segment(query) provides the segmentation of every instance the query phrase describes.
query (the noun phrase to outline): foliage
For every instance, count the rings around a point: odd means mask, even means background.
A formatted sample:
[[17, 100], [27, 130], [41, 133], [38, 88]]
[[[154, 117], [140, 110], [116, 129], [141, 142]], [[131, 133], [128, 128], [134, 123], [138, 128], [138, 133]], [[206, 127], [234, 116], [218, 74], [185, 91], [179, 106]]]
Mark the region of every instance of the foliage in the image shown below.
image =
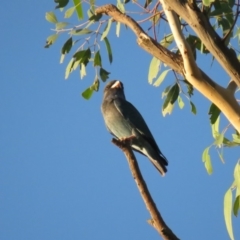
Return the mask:
[[[234, 172], [234, 180], [230, 188], [229, 188], [225, 194], [224, 199], [224, 214], [226, 226], [229, 233], [230, 238], [233, 239], [234, 239], [232, 226], [231, 215], [232, 209], [235, 216], [237, 216], [240, 209], [240, 161], [238, 161], [235, 167]], [[235, 199], [233, 204], [232, 196], [232, 192], [235, 192]]]
[[[63, 63], [65, 56], [71, 53], [72, 57], [67, 65], [65, 73], [66, 80], [72, 72], [76, 70], [80, 71], [80, 77], [83, 78], [87, 75], [87, 69], [92, 66], [95, 70], [95, 77], [92, 84], [81, 94], [86, 99], [90, 99], [93, 93], [99, 89], [100, 81], [105, 82], [109, 77], [110, 73], [104, 68], [103, 55], [104, 50], [108, 56], [108, 60], [111, 64], [113, 60], [113, 53], [108, 36], [115, 26], [116, 37], [120, 36], [121, 23], [112, 17], [94, 13], [96, 9], [95, 0], [84, 1], [74, 0], [71, 2], [64, 0], [55, 0], [56, 4], [56, 11], [46, 12], [46, 20], [55, 27], [52, 34], [47, 38], [45, 47], [48, 48], [56, 41], [61, 34], [70, 34], [61, 49], [61, 55], [60, 62]], [[238, 49], [240, 41], [240, 28], [237, 27], [237, 23], [240, 5], [233, 0], [203, 0], [201, 1], [193, 1], [193, 7], [197, 7], [207, 18], [211, 25], [224, 43], [231, 50], [233, 55], [240, 57]], [[178, 73], [173, 70], [153, 55], [149, 67], [148, 82], [155, 87], [159, 87], [166, 80], [166, 76], [170, 74], [175, 77], [175, 81], [163, 90], [162, 97], [164, 100], [162, 107], [162, 115], [172, 114], [176, 102], [181, 110], [185, 107], [185, 100], [189, 103], [190, 110], [193, 114], [197, 115], [197, 108], [191, 99], [195, 90], [194, 86]], [[168, 49], [173, 53], [180, 54], [175, 42], [173, 34], [169, 28], [160, 2], [151, 0], [141, 1], [117, 0], [117, 7], [120, 12], [132, 15], [125, 10], [130, 4], [132, 9], [134, 7], [140, 10], [138, 18], [142, 16], [140, 13], [144, 13], [146, 17], [137, 21], [142, 27], [146, 29], [149, 35], [164, 47]], [[212, 103], [209, 108], [210, 122], [214, 141], [211, 145], [205, 148], [202, 155], [202, 159], [208, 174], [213, 174], [213, 167], [210, 154], [211, 147], [215, 147], [218, 154], [222, 162], [224, 162], [223, 153], [224, 147], [240, 147], [240, 134], [235, 130], [229, 124], [221, 130], [219, 128], [221, 114], [221, 110], [216, 105]], [[227, 192], [224, 198], [224, 214], [227, 228], [230, 238], [234, 240], [231, 222], [231, 211], [237, 217], [240, 206], [240, 168], [238, 162], [234, 171], [234, 182]], [[193, 32], [187, 22], [180, 18], [181, 27], [186, 40], [190, 46], [195, 60], [197, 61], [200, 56], [207, 56], [212, 54], [204, 45], [200, 37]], [[75, 13], [79, 21], [78, 25], [67, 22], [64, 20], [59, 21], [56, 15], [60, 15], [62, 19], [67, 19], [74, 17]], [[157, 29], [160, 24], [165, 24], [166, 33], [163, 35], [157, 33]], [[232, 191], [236, 191], [233, 205]], [[212, 63], [216, 59], [212, 57]], [[231, 138], [227, 137], [227, 133]]]

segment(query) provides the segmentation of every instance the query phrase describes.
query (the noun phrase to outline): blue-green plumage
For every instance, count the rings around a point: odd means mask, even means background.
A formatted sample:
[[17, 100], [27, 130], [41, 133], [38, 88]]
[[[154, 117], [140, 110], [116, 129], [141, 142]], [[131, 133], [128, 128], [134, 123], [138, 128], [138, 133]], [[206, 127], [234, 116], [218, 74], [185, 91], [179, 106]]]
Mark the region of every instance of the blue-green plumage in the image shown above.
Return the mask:
[[139, 112], [131, 103], [126, 100], [123, 89], [123, 84], [119, 81], [114, 80], [114, 81], [109, 82], [105, 88], [103, 100], [101, 108], [105, 123], [109, 132], [119, 139], [122, 139], [134, 136], [131, 142], [131, 146], [134, 150], [146, 155], [149, 159], [159, 171], [163, 176], [167, 171], [166, 167], [168, 164], [167, 160], [158, 147], [148, 127], [143, 118]]

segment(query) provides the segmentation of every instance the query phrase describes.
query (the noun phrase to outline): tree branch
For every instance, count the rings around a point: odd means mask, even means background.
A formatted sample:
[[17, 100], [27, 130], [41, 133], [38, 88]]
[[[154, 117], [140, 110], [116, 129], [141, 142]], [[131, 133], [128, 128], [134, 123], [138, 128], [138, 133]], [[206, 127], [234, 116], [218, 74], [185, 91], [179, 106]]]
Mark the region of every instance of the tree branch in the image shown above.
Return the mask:
[[[174, 53], [162, 46], [156, 41], [146, 34], [142, 28], [138, 24], [138, 23], [128, 16], [119, 11], [114, 5], [109, 4], [99, 7], [95, 10], [96, 14], [106, 14], [110, 16], [115, 20], [126, 25], [135, 33], [137, 37], [137, 41], [140, 47], [169, 66], [171, 68], [177, 72], [182, 75], [200, 92], [208, 99], [218, 107], [227, 118], [236, 130], [240, 133], [240, 107], [233, 94], [230, 94], [229, 90], [222, 87], [215, 82], [205, 73], [199, 68], [195, 71], [187, 71], [187, 65], [193, 64], [187, 56], [192, 51], [184, 52], [185, 64], [181, 55]], [[167, 2], [165, 9], [169, 9], [170, 2], [177, 2], [181, 5], [182, 11], [186, 8], [183, 3], [183, 7], [178, 1], [174, 0], [169, 1], [165, 0], [164, 4]], [[236, 82], [237, 72], [232, 79]], [[214, 39], [210, 43], [215, 46]], [[231, 65], [232, 61], [228, 60], [228, 65]], [[240, 65], [238, 70], [240, 74]], [[188, 61], [188, 64], [185, 62]]]
[[237, 58], [230, 50], [225, 44], [215, 31], [204, 14], [200, 11], [195, 2], [196, 1], [170, 0], [160, 0], [162, 4], [165, 4], [166, 8], [174, 10], [176, 13], [188, 23], [201, 40], [205, 46], [213, 55], [226, 72], [229, 74], [230, 78], [234, 80], [240, 88], [240, 64]]
[[163, 219], [156, 206], [154, 201], [153, 200], [145, 182], [140, 171], [137, 161], [130, 146], [122, 141], [117, 140], [112, 138], [112, 142], [122, 150], [126, 157], [133, 177], [135, 181], [146, 207], [150, 214], [152, 219], [149, 222], [158, 232], [162, 237], [165, 240], [179, 240], [179, 239], [166, 224]]
[[166, 16], [168, 20], [169, 25], [174, 37], [175, 41], [182, 56], [183, 60], [184, 70], [184, 74], [188, 80], [191, 76], [195, 76], [196, 80], [202, 78], [202, 75], [196, 63], [191, 49], [189, 45], [185, 39], [182, 32], [180, 22], [176, 13], [172, 11], [167, 9], [167, 6], [166, 6], [163, 1], [162, 5]]
[[183, 68], [181, 56], [174, 53], [162, 46], [156, 41], [152, 38], [148, 36], [145, 32], [135, 20], [119, 11], [117, 7], [111, 4], [108, 4], [98, 7], [95, 11], [96, 14], [105, 14], [112, 17], [116, 21], [126, 25], [136, 34], [138, 43], [141, 47], [152, 55], [159, 59], [166, 64], [171, 68], [177, 72], [182, 74], [182, 66]]

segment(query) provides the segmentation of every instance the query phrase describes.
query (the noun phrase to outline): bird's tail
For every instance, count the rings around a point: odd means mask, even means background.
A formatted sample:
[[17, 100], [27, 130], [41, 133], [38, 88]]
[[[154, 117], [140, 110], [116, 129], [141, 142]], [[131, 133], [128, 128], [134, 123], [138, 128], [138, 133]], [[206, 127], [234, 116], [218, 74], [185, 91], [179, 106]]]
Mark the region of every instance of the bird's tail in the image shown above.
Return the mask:
[[153, 147], [146, 138], [142, 137], [142, 135], [137, 131], [135, 131], [133, 135], [138, 139], [135, 142], [133, 138], [132, 145], [131, 145], [134, 150], [139, 152], [147, 157], [157, 169], [160, 173], [163, 177], [167, 171], [166, 165], [167, 167], [168, 163], [168, 162], [166, 158], [161, 152], [157, 146]]
[[153, 158], [153, 157], [148, 155], [149, 160], [150, 160], [155, 167], [160, 173], [163, 176], [165, 176], [166, 171], [167, 173], [167, 167], [166, 169], [167, 162], [165, 158], [164, 160], [164, 158], [160, 156]]

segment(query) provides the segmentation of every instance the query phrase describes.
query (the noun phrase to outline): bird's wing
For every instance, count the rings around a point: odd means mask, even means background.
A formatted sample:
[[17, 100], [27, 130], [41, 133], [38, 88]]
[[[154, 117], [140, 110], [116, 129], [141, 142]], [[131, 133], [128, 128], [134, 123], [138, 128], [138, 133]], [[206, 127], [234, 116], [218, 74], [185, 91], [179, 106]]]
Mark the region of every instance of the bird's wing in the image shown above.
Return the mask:
[[145, 121], [142, 116], [136, 108], [129, 102], [121, 98], [116, 98], [118, 99], [114, 99], [114, 104], [117, 109], [122, 116], [123, 116], [126, 121], [128, 121], [132, 128], [136, 129], [142, 135], [159, 153], [160, 151]]

